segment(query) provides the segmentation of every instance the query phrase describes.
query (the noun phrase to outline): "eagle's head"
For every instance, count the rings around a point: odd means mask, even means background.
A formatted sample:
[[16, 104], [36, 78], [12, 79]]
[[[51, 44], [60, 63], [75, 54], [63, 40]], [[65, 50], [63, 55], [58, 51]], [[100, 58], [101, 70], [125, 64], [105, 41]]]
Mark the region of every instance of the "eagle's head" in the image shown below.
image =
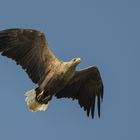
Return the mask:
[[78, 64], [81, 62], [81, 58], [74, 58], [70, 61], [74, 61], [72, 62]]
[[73, 66], [76, 66], [81, 62], [81, 58], [73, 58], [71, 61]]

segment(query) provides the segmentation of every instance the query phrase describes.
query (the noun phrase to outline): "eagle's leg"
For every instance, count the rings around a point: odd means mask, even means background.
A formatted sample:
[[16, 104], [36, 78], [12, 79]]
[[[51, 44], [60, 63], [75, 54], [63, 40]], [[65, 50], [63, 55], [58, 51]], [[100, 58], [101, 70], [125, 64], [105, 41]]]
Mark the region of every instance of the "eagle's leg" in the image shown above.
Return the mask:
[[[37, 94], [35, 89], [33, 89], [31, 90], [26, 92], [25, 95], [26, 96], [25, 100], [27, 104], [28, 109], [32, 112], [43, 111], [45, 111], [48, 107], [49, 102], [45, 103], [47, 102], [43, 103], [41, 100], [41, 104], [37, 99], [37, 96], [40, 94]], [[43, 92], [44, 91], [42, 91], [41, 96]]]
[[47, 104], [49, 100], [50, 101], [52, 97], [51, 95], [46, 96], [45, 94], [44, 96], [44, 92], [43, 90], [40, 94], [36, 95], [36, 99], [39, 103], [43, 104]]
[[46, 96], [44, 96], [41, 101], [42, 101], [43, 104], [46, 104], [51, 100], [52, 96], [50, 95]]
[[36, 91], [36, 99], [40, 104], [41, 102], [41, 101], [43, 94], [44, 91], [43, 91], [40, 93], [38, 95]]
[[39, 88], [37, 88], [36, 91], [36, 98], [37, 102], [41, 103], [42, 104], [46, 104], [51, 100], [52, 96], [50, 95], [46, 95], [48, 94], [44, 93], [44, 90], [42, 90]]

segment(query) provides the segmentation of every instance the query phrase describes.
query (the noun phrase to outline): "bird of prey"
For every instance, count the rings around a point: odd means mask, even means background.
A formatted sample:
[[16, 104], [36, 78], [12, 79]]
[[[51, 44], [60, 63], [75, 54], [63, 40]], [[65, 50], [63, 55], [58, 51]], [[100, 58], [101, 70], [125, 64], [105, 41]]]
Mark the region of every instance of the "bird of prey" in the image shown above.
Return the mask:
[[28, 75], [32, 82], [38, 85], [37, 88], [31, 90], [25, 93], [25, 100], [27, 104], [28, 109], [33, 112], [41, 111], [45, 111], [48, 107], [49, 102], [51, 101], [52, 97], [61, 98], [70, 98], [73, 100], [78, 100], [79, 105], [87, 112], [87, 116], [91, 115], [94, 119], [95, 105], [97, 102], [98, 115], [100, 118], [100, 105], [103, 98], [103, 83], [98, 68], [94, 66], [80, 71], [76, 71], [76, 66], [80, 63], [81, 59], [79, 58], [75, 58], [67, 62], [58, 59], [52, 52], [48, 47], [48, 44], [44, 34], [40, 31], [32, 29], [27, 29], [15, 28], [13, 29], [8, 29], [0, 31], [0, 52], [2, 55], [12, 59], [16, 61], [16, 63], [22, 67]]

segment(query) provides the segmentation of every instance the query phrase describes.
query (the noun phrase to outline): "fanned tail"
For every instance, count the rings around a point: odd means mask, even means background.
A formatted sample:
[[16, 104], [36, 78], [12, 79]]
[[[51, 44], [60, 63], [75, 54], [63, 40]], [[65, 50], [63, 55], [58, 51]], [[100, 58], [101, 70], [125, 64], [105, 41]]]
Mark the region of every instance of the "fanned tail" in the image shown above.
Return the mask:
[[26, 96], [25, 101], [29, 110], [29, 111], [33, 112], [44, 111], [48, 108], [48, 103], [46, 104], [40, 104], [40, 103], [36, 101], [36, 93], [35, 89], [33, 89], [31, 90], [26, 92], [25, 95]]

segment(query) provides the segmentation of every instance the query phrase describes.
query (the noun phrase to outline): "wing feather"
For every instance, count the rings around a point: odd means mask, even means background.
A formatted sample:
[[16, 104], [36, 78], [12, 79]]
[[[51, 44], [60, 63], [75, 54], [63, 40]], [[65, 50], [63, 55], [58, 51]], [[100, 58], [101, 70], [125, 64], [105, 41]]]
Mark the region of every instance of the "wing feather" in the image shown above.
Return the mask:
[[96, 68], [98, 67], [92, 67], [75, 73], [74, 77], [70, 80], [70, 82], [66, 85], [64, 89], [63, 89], [58, 93], [56, 95], [57, 98], [61, 98], [66, 97], [74, 99], [77, 99], [81, 108], [82, 106], [83, 108], [87, 113], [87, 115], [88, 117], [91, 113], [92, 118], [94, 118], [95, 107], [96, 99], [97, 101], [98, 116], [100, 117], [100, 103], [101, 105], [100, 99], [104, 98], [103, 97], [103, 83], [98, 69]]
[[33, 82], [39, 84], [43, 79], [52, 66], [54, 61], [57, 62], [59, 61], [51, 51], [48, 47], [48, 45], [44, 34], [39, 31], [30, 29], [10, 29], [6, 30], [0, 31], [0, 51], [4, 57], [5, 56], [6, 56], [15, 60], [17, 64], [21, 65], [24, 70], [25, 68], [25, 70]]

